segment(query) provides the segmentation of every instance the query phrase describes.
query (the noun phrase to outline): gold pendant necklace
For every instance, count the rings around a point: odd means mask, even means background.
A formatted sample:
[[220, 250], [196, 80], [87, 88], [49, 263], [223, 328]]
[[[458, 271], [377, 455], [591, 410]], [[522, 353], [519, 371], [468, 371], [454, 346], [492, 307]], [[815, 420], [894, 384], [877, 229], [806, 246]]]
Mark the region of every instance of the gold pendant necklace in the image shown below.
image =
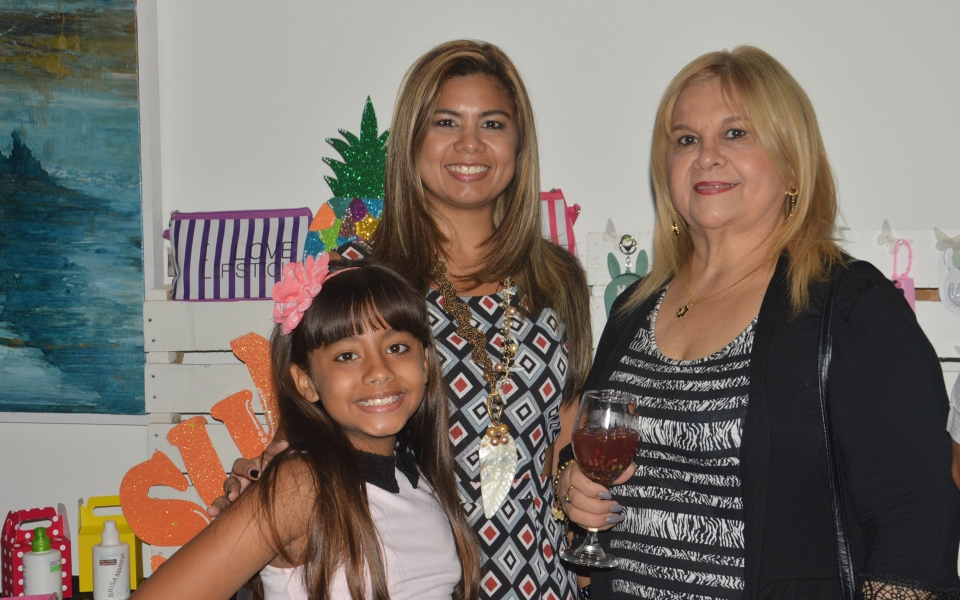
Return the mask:
[[762, 267], [768, 263], [769, 259], [762, 262], [756, 267], [748, 273], [732, 284], [723, 289], [708, 296], [692, 301], [689, 282], [686, 287], [688, 298], [687, 303], [680, 307], [676, 313], [676, 317], [680, 318], [686, 315], [694, 304], [708, 300], [725, 292], [731, 289], [759, 270]]
[[446, 277], [446, 267], [442, 258], [436, 257], [431, 274], [433, 281], [441, 295], [444, 310], [452, 316], [457, 327], [457, 334], [472, 345], [471, 355], [473, 360], [483, 370], [483, 377], [490, 389], [486, 404], [487, 412], [490, 422], [479, 448], [481, 484], [481, 492], [485, 515], [490, 519], [502, 504], [511, 489], [518, 461], [516, 442], [510, 435], [508, 424], [501, 422], [505, 406], [503, 385], [509, 380], [513, 359], [519, 351], [519, 345], [513, 340], [513, 323], [518, 314], [518, 309], [510, 304], [514, 292], [511, 278], [507, 277], [501, 282], [503, 299], [501, 303], [504, 313], [500, 345], [502, 360], [495, 364], [486, 350], [487, 341], [484, 333], [472, 324], [473, 314], [469, 306], [459, 298], [455, 287]]

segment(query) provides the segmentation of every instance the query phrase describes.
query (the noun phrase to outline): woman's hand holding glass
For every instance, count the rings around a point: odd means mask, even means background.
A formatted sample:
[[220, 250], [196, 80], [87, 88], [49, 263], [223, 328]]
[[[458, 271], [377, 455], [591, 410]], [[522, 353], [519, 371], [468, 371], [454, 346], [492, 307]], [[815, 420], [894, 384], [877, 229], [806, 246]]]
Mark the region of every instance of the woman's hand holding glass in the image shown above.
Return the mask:
[[[636, 396], [608, 390], [587, 392], [582, 395], [573, 434], [573, 446], [581, 476], [600, 486], [611, 485], [624, 479], [624, 474], [631, 471], [638, 444], [638, 418], [636, 412]], [[581, 545], [575, 549], [567, 549], [560, 552], [560, 557], [568, 563], [591, 568], [613, 568], [619, 565], [618, 559], [604, 551], [597, 540], [597, 532], [622, 520], [624, 516], [618, 515], [605, 517], [603, 524], [586, 525], [588, 535]], [[569, 493], [574, 490], [571, 484], [562, 496], [563, 503], [571, 506], [573, 501]], [[598, 500], [611, 501], [609, 491], [599, 491], [594, 488]], [[607, 509], [623, 511], [622, 507], [615, 504]], [[592, 501], [592, 496], [585, 496]]]
[[[557, 489], [562, 505], [569, 519], [574, 523], [585, 528], [595, 528], [601, 531], [608, 529], [623, 520], [622, 512], [623, 507], [612, 498], [609, 489], [589, 479], [583, 472], [575, 460], [562, 472]], [[624, 484], [634, 474], [635, 466], [631, 463], [612, 485]]]

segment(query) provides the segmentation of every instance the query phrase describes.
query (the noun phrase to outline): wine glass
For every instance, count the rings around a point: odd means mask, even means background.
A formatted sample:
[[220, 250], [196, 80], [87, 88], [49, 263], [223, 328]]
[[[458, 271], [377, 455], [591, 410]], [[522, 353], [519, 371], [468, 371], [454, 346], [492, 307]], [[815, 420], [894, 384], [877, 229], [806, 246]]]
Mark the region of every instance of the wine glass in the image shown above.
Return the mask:
[[[582, 396], [573, 435], [574, 454], [583, 473], [593, 481], [608, 487], [617, 479], [632, 461], [637, 451], [639, 441], [638, 420], [636, 413], [637, 401], [635, 397], [621, 392], [607, 390], [585, 392]], [[619, 563], [617, 558], [604, 552], [597, 540], [597, 528], [587, 528], [588, 534], [583, 543], [576, 550], [566, 549], [560, 553], [561, 558], [573, 564], [593, 568], [615, 568]]]

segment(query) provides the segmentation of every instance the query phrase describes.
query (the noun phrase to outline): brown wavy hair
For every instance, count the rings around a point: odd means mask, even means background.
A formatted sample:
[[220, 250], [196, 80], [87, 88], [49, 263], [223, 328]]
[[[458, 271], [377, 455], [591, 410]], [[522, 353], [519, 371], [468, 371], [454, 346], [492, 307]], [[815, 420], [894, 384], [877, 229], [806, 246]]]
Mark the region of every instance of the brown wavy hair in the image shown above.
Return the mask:
[[486, 257], [468, 278], [476, 283], [497, 281], [512, 276], [525, 300], [524, 310], [534, 314], [547, 306], [553, 308], [566, 328], [569, 362], [564, 398], [568, 402], [579, 392], [590, 369], [592, 340], [588, 294], [584, 269], [573, 255], [541, 237], [539, 154], [532, 105], [519, 72], [504, 52], [492, 43], [468, 40], [456, 40], [439, 45], [418, 59], [405, 75], [398, 94], [392, 121], [385, 179], [385, 199], [383, 219], [373, 237], [373, 258], [404, 274], [423, 294], [428, 290], [433, 257], [441, 255], [445, 238], [437, 224], [438, 216], [426, 200], [420, 177], [419, 157], [443, 84], [450, 79], [478, 75], [490, 78], [502, 87], [512, 102], [518, 134], [516, 173], [496, 203], [493, 235], [483, 243]]
[[[686, 266], [693, 252], [693, 244], [685, 223], [676, 213], [669, 188], [668, 158], [672, 144], [673, 113], [680, 94], [691, 85], [718, 80], [728, 104], [741, 108], [754, 127], [758, 137], [782, 180], [799, 191], [793, 218], [788, 220], [789, 202], [785, 197], [783, 209], [784, 223], [772, 241], [770, 259], [785, 253], [791, 258], [788, 276], [793, 311], [798, 312], [808, 306], [810, 282], [825, 280], [833, 267], [842, 262], [842, 253], [833, 236], [838, 210], [836, 187], [812, 103], [800, 85], [783, 65], [765, 51], [751, 46], [740, 46], [731, 51], [710, 52], [692, 61], [677, 74], [662, 97], [655, 120], [651, 157], [651, 167], [657, 214], [654, 229], [654, 261], [652, 269], [624, 305], [623, 310], [629, 311], [657, 292]], [[675, 219], [680, 230], [680, 236], [670, 231]]]
[[[324, 410], [322, 401], [308, 402], [300, 393], [290, 369], [295, 364], [309, 374], [309, 356], [313, 350], [377, 327], [410, 333], [428, 349], [427, 384], [422, 404], [397, 435], [397, 453], [411, 455], [437, 498], [450, 523], [462, 568], [462, 578], [453, 595], [456, 600], [476, 600], [479, 594], [480, 558], [474, 533], [465, 518], [456, 488], [453, 457], [448, 435], [448, 399], [433, 342], [424, 298], [401, 276], [384, 267], [368, 261], [340, 261], [338, 267], [358, 267], [328, 279], [292, 334], [283, 335], [278, 324], [271, 338], [272, 371], [277, 382], [279, 421], [290, 448], [269, 463], [257, 485], [259, 503], [280, 555], [290, 563], [304, 565], [303, 582], [311, 600], [326, 598], [337, 570], [344, 569], [352, 600], [389, 599], [384, 561], [375, 525], [371, 519], [361, 459], [340, 425]], [[299, 556], [292, 556], [282, 547], [274, 501], [278, 492], [278, 472], [286, 466], [294, 473], [309, 472], [309, 481], [297, 483], [316, 489], [305, 549]], [[367, 575], [372, 589], [366, 590]]]

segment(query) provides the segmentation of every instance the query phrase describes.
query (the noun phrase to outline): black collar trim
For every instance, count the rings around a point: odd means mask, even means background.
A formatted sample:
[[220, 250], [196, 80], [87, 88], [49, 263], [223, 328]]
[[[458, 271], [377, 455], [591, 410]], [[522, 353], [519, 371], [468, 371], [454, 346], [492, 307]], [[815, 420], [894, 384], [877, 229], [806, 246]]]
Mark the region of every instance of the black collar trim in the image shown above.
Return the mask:
[[414, 488], [418, 488], [419, 472], [412, 458], [406, 454], [396, 454], [392, 456], [386, 456], [359, 451], [359, 453], [361, 463], [364, 470], [364, 477], [366, 482], [391, 493], [399, 493], [399, 486], [396, 477], [397, 470], [404, 474]]

